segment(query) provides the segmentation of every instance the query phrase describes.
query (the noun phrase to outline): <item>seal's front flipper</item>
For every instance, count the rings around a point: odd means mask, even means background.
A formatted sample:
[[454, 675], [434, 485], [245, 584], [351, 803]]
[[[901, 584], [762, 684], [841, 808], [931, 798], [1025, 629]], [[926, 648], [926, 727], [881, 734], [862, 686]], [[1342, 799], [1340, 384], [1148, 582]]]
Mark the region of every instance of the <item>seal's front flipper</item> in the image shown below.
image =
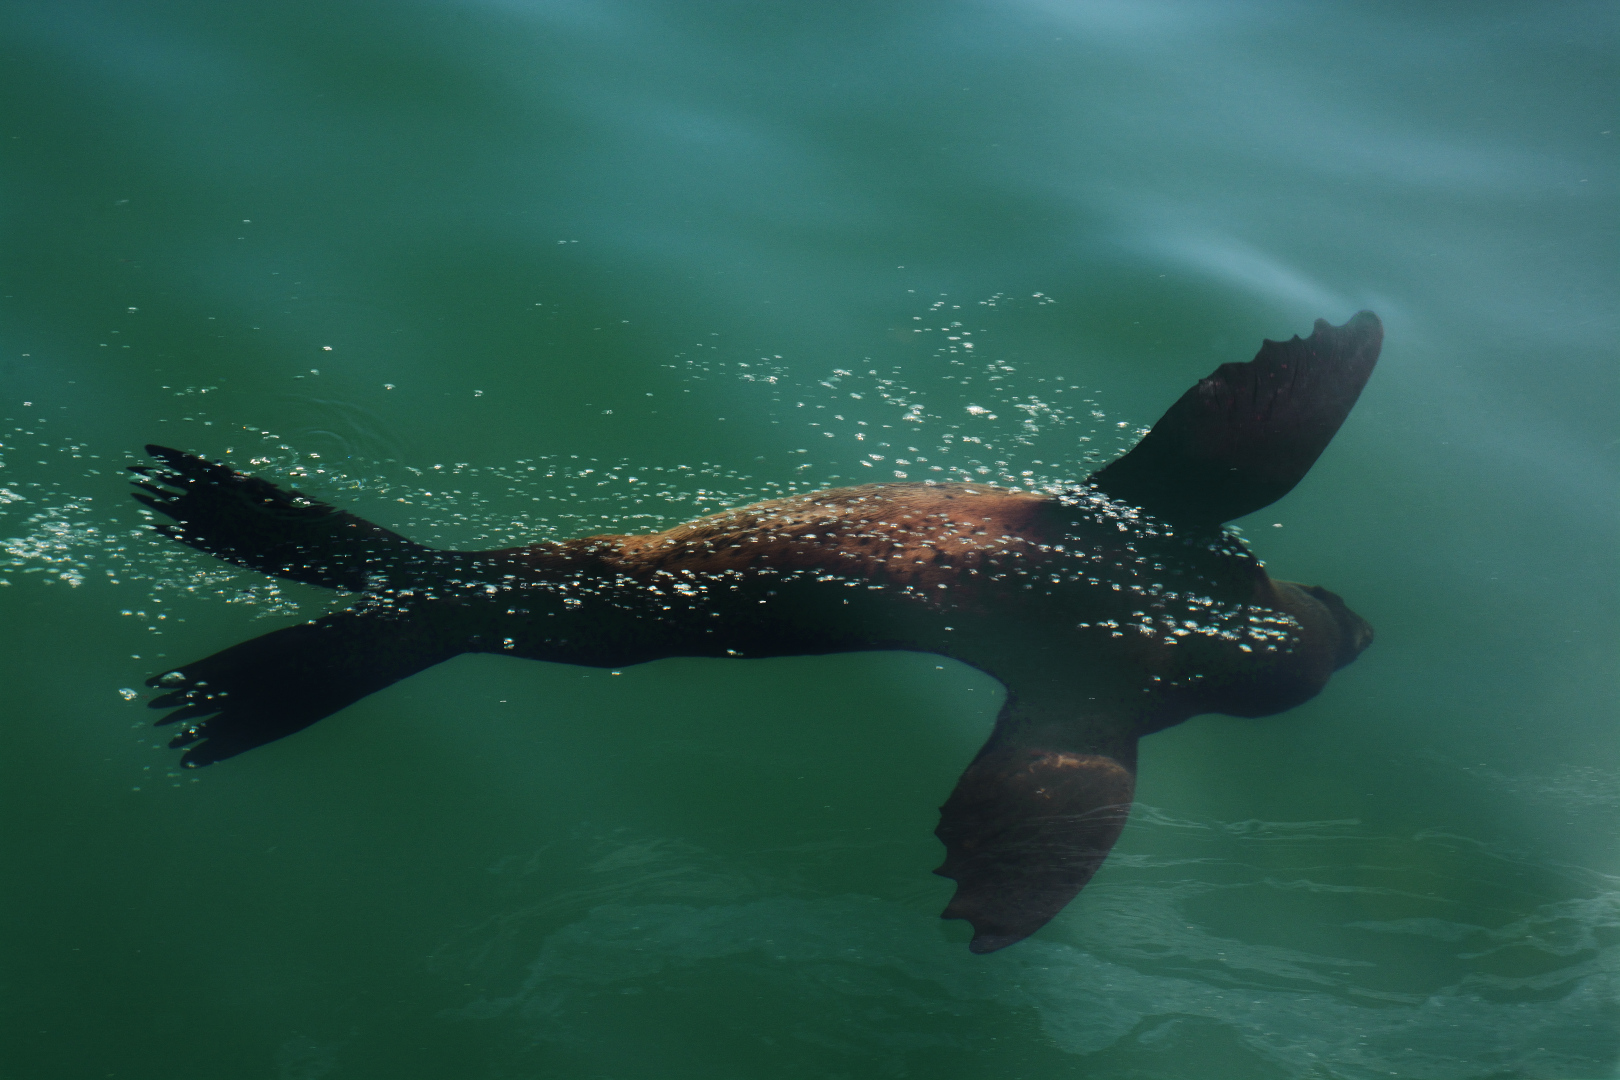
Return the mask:
[[464, 651], [463, 645], [435, 627], [430, 619], [365, 609], [352, 609], [260, 636], [147, 681], [149, 685], [170, 690], [149, 703], [152, 708], [180, 707], [156, 723], [161, 725], [182, 721], [187, 725], [169, 744], [171, 748], [190, 747], [180, 763], [187, 767], [202, 767], [296, 732], [382, 688]]
[[1339, 328], [1319, 319], [1310, 338], [1278, 342], [1267, 340], [1252, 362], [1225, 364], [1186, 392], [1131, 451], [1093, 475], [1088, 482], [1111, 496], [1173, 522], [1212, 527], [1257, 510], [1281, 498], [1304, 477], [1352, 409], [1378, 358], [1382, 339], [1382, 324], [1371, 311], [1362, 311]]
[[948, 848], [945, 863], [934, 872], [957, 881], [958, 889], [941, 918], [970, 920], [975, 932], [969, 949], [977, 954], [995, 951], [1025, 938], [1047, 923], [1082, 889], [1103, 862], [1125, 825], [1134, 789], [1135, 738], [1126, 740], [1111, 753], [1084, 753], [1026, 745], [1000, 745], [995, 737], [968, 769], [943, 807], [936, 834]]
[[163, 467], [131, 466], [147, 480], [136, 484], [135, 498], [178, 522], [156, 526], [158, 530], [188, 545], [241, 566], [311, 584], [357, 591], [434, 560], [434, 551], [347, 512], [182, 451], [150, 444], [146, 451], [163, 462]]

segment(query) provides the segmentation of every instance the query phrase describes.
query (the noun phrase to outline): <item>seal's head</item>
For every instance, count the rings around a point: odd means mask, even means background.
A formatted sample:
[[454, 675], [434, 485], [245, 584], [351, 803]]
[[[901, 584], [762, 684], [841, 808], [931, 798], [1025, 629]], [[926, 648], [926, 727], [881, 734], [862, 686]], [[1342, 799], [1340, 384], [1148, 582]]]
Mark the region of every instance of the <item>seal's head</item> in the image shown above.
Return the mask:
[[1333, 617], [1338, 629], [1339, 640], [1334, 662], [1334, 670], [1342, 669], [1356, 659], [1374, 641], [1374, 630], [1368, 622], [1350, 609], [1340, 596], [1322, 587], [1300, 585], [1300, 589], [1326, 607]]
[[1302, 704], [1323, 690], [1334, 673], [1351, 663], [1371, 644], [1375, 633], [1369, 623], [1349, 609], [1341, 597], [1325, 588], [1277, 579], [1268, 580], [1262, 607], [1284, 614], [1293, 621], [1293, 640], [1289, 648], [1270, 652], [1262, 659], [1249, 650], [1225, 654], [1233, 666], [1223, 670], [1220, 678], [1201, 680], [1197, 692], [1176, 702], [1192, 710], [1170, 724], [1197, 713], [1216, 712], [1251, 718], [1273, 715]]

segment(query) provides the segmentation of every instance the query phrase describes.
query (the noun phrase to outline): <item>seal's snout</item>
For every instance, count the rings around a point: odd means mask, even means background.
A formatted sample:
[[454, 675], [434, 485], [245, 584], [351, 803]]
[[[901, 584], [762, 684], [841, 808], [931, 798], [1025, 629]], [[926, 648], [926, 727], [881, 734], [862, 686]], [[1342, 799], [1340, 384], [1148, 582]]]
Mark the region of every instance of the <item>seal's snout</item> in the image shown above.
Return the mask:
[[1339, 630], [1339, 645], [1335, 661], [1335, 670], [1343, 668], [1353, 661], [1373, 642], [1375, 634], [1371, 624], [1351, 610], [1337, 594], [1318, 586], [1304, 586], [1303, 590], [1328, 608], [1334, 618]]

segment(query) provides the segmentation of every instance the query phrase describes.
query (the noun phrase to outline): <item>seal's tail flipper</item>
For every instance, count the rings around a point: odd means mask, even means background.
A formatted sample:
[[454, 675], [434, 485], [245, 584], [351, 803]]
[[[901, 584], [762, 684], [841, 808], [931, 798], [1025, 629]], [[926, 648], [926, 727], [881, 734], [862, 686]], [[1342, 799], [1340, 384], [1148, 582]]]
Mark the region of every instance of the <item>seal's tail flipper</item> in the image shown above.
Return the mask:
[[1177, 523], [1211, 526], [1251, 513], [1281, 498], [1304, 477], [1352, 409], [1379, 356], [1383, 330], [1375, 314], [1363, 310], [1339, 328], [1318, 319], [1311, 337], [1284, 342], [1266, 341], [1252, 362], [1225, 364], [1184, 394], [1133, 449], [1092, 476], [1088, 482], [1109, 495]]
[[148, 703], [153, 709], [180, 706], [156, 723], [162, 725], [184, 721], [186, 726], [170, 743], [170, 748], [190, 747], [180, 763], [187, 767], [201, 767], [297, 732], [376, 691], [463, 651], [463, 644], [423, 615], [363, 608], [339, 612], [311, 622], [276, 630], [149, 680], [147, 684], [170, 691]]
[[146, 451], [164, 462], [162, 467], [131, 466], [148, 481], [136, 483], [135, 498], [175, 520], [176, 524], [159, 524], [158, 530], [188, 545], [241, 566], [311, 584], [358, 591], [434, 560], [434, 551], [347, 512], [190, 454], [151, 444]]
[[1050, 921], [1085, 885], [1101, 865], [1124, 827], [1134, 790], [1134, 738], [1110, 756], [1026, 746], [997, 746], [994, 740], [969, 767], [942, 809], [937, 835], [948, 848], [945, 863], [934, 872], [957, 881], [957, 892], [940, 917], [969, 920], [975, 930], [970, 951], [987, 954], [1022, 940]]

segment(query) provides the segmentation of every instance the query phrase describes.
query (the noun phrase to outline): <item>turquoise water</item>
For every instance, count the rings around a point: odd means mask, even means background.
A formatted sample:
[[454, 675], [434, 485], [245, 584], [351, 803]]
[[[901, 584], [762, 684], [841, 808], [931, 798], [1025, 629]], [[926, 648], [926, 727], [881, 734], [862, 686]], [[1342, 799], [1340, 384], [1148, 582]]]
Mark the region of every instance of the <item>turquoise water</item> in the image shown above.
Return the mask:
[[[1610, 4], [830, 3], [18, 3], [1, 8], [0, 345], [5, 949], [0, 1074], [22, 1078], [677, 1077], [1568, 1078], [1614, 1076], [1620, 1047], [1620, 739], [1616, 739], [1616, 21]], [[231, 568], [148, 533], [120, 472], [148, 441], [179, 445], [310, 490], [420, 540], [465, 547], [656, 527], [775, 493], [953, 469], [1010, 485], [1071, 482], [1109, 458], [1214, 366], [1365, 306], [1387, 323], [1384, 357], [1358, 408], [1305, 484], [1239, 525], [1275, 575], [1329, 586], [1377, 626], [1378, 642], [1312, 703], [1265, 721], [1206, 716], [1144, 740], [1133, 822], [1094, 884], [1033, 939], [988, 957], [967, 953], [968, 926], [944, 922], [935, 811], [988, 731], [1002, 692], [987, 676], [933, 656], [879, 653], [765, 661], [665, 661], [616, 673], [467, 655], [381, 692], [305, 732], [201, 772], [180, 774], [143, 708], [148, 675], [341, 604], [337, 597]]]

